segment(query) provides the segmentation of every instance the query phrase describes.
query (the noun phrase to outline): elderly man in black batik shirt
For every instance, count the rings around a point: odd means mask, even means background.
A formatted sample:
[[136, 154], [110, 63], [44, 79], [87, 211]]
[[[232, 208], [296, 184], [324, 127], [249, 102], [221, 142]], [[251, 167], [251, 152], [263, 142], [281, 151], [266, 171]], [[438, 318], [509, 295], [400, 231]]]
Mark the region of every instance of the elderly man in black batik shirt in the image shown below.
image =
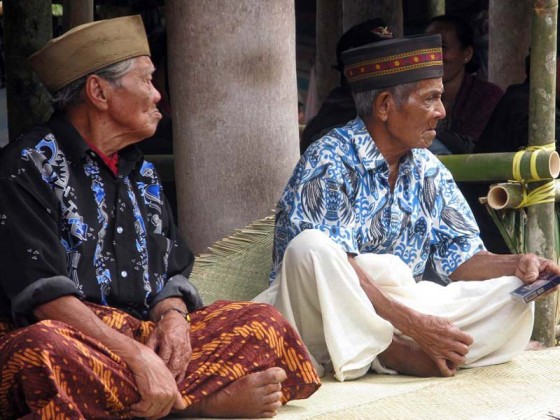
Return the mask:
[[52, 95], [57, 111], [48, 123], [29, 132], [8, 146], [0, 158], [0, 319], [0, 418], [18, 418], [28, 415], [45, 418], [53, 413], [68, 418], [162, 417], [172, 412], [187, 416], [234, 417], [270, 417], [288, 400], [310, 396], [320, 384], [299, 337], [273, 307], [248, 303], [218, 302], [204, 308], [195, 287], [188, 280], [194, 257], [178, 235], [157, 174], [134, 144], [152, 135], [161, 117], [156, 105], [161, 97], [150, 81], [154, 71], [141, 19], [137, 15], [83, 25], [54, 40], [30, 58], [33, 66]]

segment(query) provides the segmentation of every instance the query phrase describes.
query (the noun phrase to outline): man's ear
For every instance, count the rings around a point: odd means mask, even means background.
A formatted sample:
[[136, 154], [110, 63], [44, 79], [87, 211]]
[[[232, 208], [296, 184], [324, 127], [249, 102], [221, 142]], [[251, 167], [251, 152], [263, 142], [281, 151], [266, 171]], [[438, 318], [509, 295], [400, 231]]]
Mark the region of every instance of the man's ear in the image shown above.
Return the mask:
[[111, 87], [107, 81], [96, 75], [90, 75], [86, 80], [85, 86], [84, 90], [87, 101], [93, 105], [101, 110], [104, 110], [108, 108], [108, 99], [110, 92]]
[[382, 121], [387, 121], [389, 113], [394, 105], [393, 97], [388, 91], [384, 91], [379, 93], [376, 98], [374, 102], [372, 113], [378, 119]]

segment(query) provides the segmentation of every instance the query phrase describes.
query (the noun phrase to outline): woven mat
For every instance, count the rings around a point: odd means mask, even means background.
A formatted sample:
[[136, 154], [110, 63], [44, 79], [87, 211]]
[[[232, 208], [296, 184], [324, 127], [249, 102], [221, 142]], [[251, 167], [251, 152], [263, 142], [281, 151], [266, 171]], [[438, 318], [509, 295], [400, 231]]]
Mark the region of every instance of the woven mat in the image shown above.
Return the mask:
[[545, 350], [524, 352], [510, 363], [482, 368], [462, 370], [454, 378], [432, 378], [424, 379], [411, 377], [369, 374], [357, 381], [340, 383], [332, 379], [324, 379], [322, 388], [308, 400], [291, 402], [280, 410], [277, 420], [300, 419], [507, 419], [549, 419], [560, 418], [560, 347]]
[[220, 299], [239, 301], [247, 301], [256, 296], [268, 286], [268, 278], [272, 265], [272, 248], [274, 232], [274, 217], [270, 216], [257, 221], [241, 229], [236, 230], [234, 234], [214, 243], [207, 252], [197, 257], [190, 279], [197, 287], [206, 306]]
[[[454, 378], [436, 378], [424, 379], [402, 376], [394, 376], [370, 374], [357, 381], [341, 383], [329, 378], [324, 379], [322, 388], [307, 400], [290, 402], [287, 406], [281, 408], [276, 419], [282, 420], [301, 419], [506, 419], [560, 419], [560, 347], [537, 351], [526, 351], [511, 362], [503, 365], [461, 371]], [[269, 216], [237, 231], [233, 235], [215, 243], [209, 251], [197, 258], [191, 279], [199, 289], [205, 303], [209, 304], [219, 299], [238, 300], [249, 300], [267, 287], [267, 280], [271, 265], [274, 218]]]

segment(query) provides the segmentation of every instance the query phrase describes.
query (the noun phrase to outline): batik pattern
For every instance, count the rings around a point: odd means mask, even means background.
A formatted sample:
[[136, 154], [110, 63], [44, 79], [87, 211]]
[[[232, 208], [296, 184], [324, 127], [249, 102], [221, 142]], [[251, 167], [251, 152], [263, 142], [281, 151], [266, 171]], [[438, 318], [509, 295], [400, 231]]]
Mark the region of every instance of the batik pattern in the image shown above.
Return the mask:
[[[18, 261], [28, 267], [25, 273], [13, 273], [22, 281], [9, 286], [11, 296], [17, 296], [20, 292], [29, 297], [36, 295], [32, 288], [43, 287], [49, 289], [52, 299], [71, 292], [91, 302], [122, 308], [145, 319], [151, 306], [161, 292], [168, 296], [181, 296], [188, 285], [187, 277], [194, 258], [179, 236], [154, 166], [144, 160], [140, 151], [134, 145], [119, 151], [119, 170], [117, 177], [65, 120], [55, 118], [52, 122], [59, 130], [57, 135], [42, 128], [22, 137], [9, 148], [13, 158], [6, 158], [0, 182], [3, 194], [12, 197], [12, 201], [2, 203], [0, 233], [16, 239], [11, 247], [1, 253], [6, 262]], [[9, 315], [9, 308], [0, 308], [0, 314]], [[71, 289], [65, 277], [71, 280], [76, 290]], [[20, 300], [24, 308], [28, 300]]]
[[88, 239], [88, 225], [78, 210], [75, 191], [70, 182], [70, 173], [69, 166], [70, 162], [52, 134], [48, 134], [33, 148], [23, 149], [21, 156], [23, 160], [31, 162], [37, 169], [41, 175], [43, 181], [51, 188], [59, 203], [61, 215], [65, 222], [60, 227], [60, 240], [67, 254], [67, 258], [69, 278], [73, 280], [78, 290], [82, 291], [77, 268], [80, 261], [80, 246]]
[[[140, 257], [139, 265], [142, 276], [145, 295], [145, 303], [147, 306], [147, 300], [152, 290], [149, 279], [148, 255], [147, 244], [146, 240], [147, 236], [145, 222], [142, 214], [139, 208], [133, 188], [128, 177], [124, 177], [124, 181], [131, 204], [134, 217], [134, 222], [136, 237], [136, 248]], [[162, 285], [158, 288], [161, 289]]]
[[[129, 406], [139, 400], [139, 396], [131, 373], [121, 359], [102, 345], [61, 322], [45, 321], [6, 334], [0, 342], [0, 418], [16, 418], [31, 413], [41, 419], [129, 418]], [[285, 370], [288, 378], [282, 383], [282, 402], [310, 397], [319, 387], [320, 382], [300, 338], [275, 309], [267, 305], [242, 302], [229, 302], [221, 301], [192, 313], [191, 342], [193, 351], [186, 379], [178, 385], [188, 407], [217, 392], [243, 376], [277, 366]], [[144, 344], [153, 329], [154, 323], [139, 320], [120, 311], [108, 307], [87, 304], [106, 325]]]
[[93, 264], [95, 268], [95, 276], [100, 289], [100, 302], [105, 305], [107, 304], [107, 297], [110, 293], [111, 277], [110, 271], [107, 267], [106, 262], [112, 259], [111, 255], [105, 249], [104, 243], [108, 232], [109, 216], [107, 213], [106, 194], [103, 186], [103, 182], [101, 178], [99, 164], [87, 155], [84, 167], [84, 171], [91, 181], [91, 187], [97, 207], [97, 221], [99, 225], [99, 229], [96, 236], [97, 241], [93, 260]]
[[447, 276], [477, 252], [484, 249], [473, 215], [447, 169], [426, 149], [413, 149], [401, 159], [397, 180], [392, 192], [389, 183], [389, 167], [360, 118], [356, 118], [343, 127], [334, 129], [310, 147], [300, 160], [282, 195], [277, 207], [275, 235], [274, 264], [271, 281], [277, 276], [287, 244], [304, 229], [317, 229], [325, 233], [348, 253], [358, 254], [362, 253], [393, 254], [401, 258], [412, 270], [416, 278], [421, 278], [428, 260], [432, 259], [438, 272]]

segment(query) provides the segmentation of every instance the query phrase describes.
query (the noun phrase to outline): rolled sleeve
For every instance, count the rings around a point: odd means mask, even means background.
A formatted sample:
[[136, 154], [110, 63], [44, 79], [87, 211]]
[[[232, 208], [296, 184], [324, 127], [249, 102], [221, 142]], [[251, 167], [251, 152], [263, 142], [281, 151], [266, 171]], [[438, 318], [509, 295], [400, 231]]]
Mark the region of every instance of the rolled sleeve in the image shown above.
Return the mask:
[[51, 198], [52, 192], [41, 182], [33, 183], [28, 171], [20, 171], [19, 176], [0, 179], [0, 215], [2, 222], [0, 226], [0, 286], [11, 307], [3, 309], [2, 313], [28, 317], [34, 306], [64, 295], [79, 295], [77, 288], [68, 275], [66, 264], [67, 256], [58, 236], [57, 205]]
[[40, 305], [64, 296], [72, 295], [82, 299], [83, 296], [77, 289], [74, 283], [68, 278], [64, 276], [55, 276], [48, 278], [43, 278], [36, 281], [26, 287], [12, 299], [11, 307], [13, 319], [19, 324], [26, 323], [30, 323], [33, 318], [33, 309]]
[[203, 306], [202, 300], [195, 286], [183, 275], [176, 275], [169, 279], [161, 291], [153, 298], [150, 303], [150, 310], [158, 303], [165, 299], [173, 297], [179, 297], [183, 299], [189, 311], [193, 311]]

